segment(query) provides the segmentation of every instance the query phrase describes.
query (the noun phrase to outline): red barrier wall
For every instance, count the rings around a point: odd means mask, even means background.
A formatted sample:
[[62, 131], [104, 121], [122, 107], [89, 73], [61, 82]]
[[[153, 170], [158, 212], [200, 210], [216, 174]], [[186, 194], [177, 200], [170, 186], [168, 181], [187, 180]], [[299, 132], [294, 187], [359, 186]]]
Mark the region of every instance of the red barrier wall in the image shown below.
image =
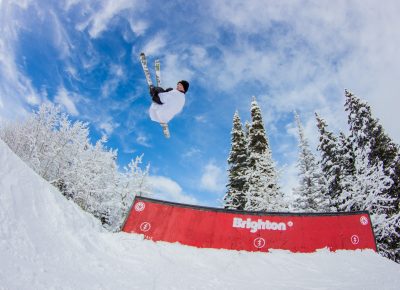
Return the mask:
[[144, 234], [145, 238], [157, 241], [177, 242], [186, 245], [204, 248], [221, 248], [225, 249], [267, 252], [271, 249], [281, 249], [295, 252], [310, 253], [322, 248], [327, 248], [332, 251], [340, 250], [371, 249], [376, 250], [376, 244], [368, 212], [305, 214], [283, 213], [261, 213], [237, 211], [203, 207], [180, 204], [140, 197], [136, 197], [130, 212], [122, 230], [129, 233]]

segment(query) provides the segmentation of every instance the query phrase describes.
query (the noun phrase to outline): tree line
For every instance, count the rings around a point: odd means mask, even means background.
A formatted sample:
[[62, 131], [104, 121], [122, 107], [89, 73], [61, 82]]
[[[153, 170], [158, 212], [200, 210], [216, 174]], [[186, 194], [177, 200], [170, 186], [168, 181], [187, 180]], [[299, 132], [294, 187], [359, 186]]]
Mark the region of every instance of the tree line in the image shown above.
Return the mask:
[[4, 123], [0, 128], [0, 138], [24, 161], [37, 173], [43, 178], [59, 189], [62, 194], [76, 203], [84, 210], [92, 214], [101, 221], [106, 228], [112, 231], [118, 231], [123, 223], [133, 201], [135, 194], [144, 195], [149, 194], [147, 179], [149, 166], [141, 168], [142, 156], [138, 156], [125, 167], [121, 169], [116, 165], [117, 151], [106, 148], [105, 144], [107, 140], [104, 136], [93, 145], [90, 140], [88, 123], [78, 121], [72, 122], [67, 114], [61, 112], [60, 108], [52, 104], [43, 104], [24, 121], [12, 123]]
[[336, 134], [328, 129], [328, 124], [320, 115], [315, 114], [319, 137], [319, 143], [314, 154], [305, 135], [299, 116], [295, 111], [295, 120], [298, 129], [299, 151], [297, 164], [298, 172], [298, 185], [293, 190], [294, 202], [286, 196], [279, 187], [277, 170], [273, 160], [259, 105], [254, 98], [251, 104], [251, 123], [247, 122], [243, 126], [237, 110], [234, 115], [231, 136], [231, 148], [228, 159], [228, 176], [227, 191], [223, 200], [223, 206], [228, 209], [252, 211], [284, 211], [288, 209], [299, 212], [341, 212], [367, 210], [371, 216], [379, 253], [384, 256], [400, 263], [400, 155], [399, 146], [393, 142], [377, 119], [372, 116], [371, 108], [368, 103], [346, 90], [345, 95], [346, 100], [344, 106], [348, 116], [349, 131]]

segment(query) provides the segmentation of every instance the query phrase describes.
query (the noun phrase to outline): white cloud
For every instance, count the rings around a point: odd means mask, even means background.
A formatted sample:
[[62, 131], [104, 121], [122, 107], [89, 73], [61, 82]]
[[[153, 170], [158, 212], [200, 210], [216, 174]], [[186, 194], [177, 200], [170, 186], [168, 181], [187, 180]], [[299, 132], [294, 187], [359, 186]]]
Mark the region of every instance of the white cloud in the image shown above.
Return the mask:
[[165, 64], [162, 69], [163, 77], [162, 75], [163, 82], [166, 86], [170, 86], [175, 88], [177, 81], [182, 80], [186, 80], [190, 82], [191, 79], [194, 74], [194, 72], [187, 67], [186, 58], [185, 56], [180, 56], [173, 53], [169, 53], [165, 58]]
[[119, 127], [119, 124], [114, 123], [112, 120], [107, 121], [109, 122], [102, 122], [99, 124], [99, 128], [105, 132], [107, 136], [109, 136], [113, 133], [115, 129]]
[[154, 194], [154, 198], [175, 202], [190, 204], [199, 204], [198, 200], [192, 196], [185, 194], [179, 184], [169, 178], [162, 176], [149, 176], [149, 183], [151, 186], [151, 190]]
[[163, 34], [157, 34], [147, 42], [143, 48], [143, 51], [149, 56], [157, 56], [161, 50], [162, 49], [166, 46], [166, 42], [167, 43]]
[[18, 15], [30, 5], [30, 2], [0, 2], [0, 9], [2, 17], [0, 21], [0, 81], [0, 95], [1, 101], [0, 114], [3, 119], [14, 119], [26, 116], [29, 105], [37, 105], [43, 101], [42, 97], [37, 92], [33, 86], [30, 79], [20, 70], [15, 60], [16, 58], [15, 53], [18, 40], [19, 30], [24, 26], [23, 22]]
[[132, 10], [137, 8], [139, 1], [129, 0], [109, 0], [103, 1], [103, 5], [99, 11], [94, 12], [86, 23], [81, 24], [78, 29], [85, 29], [89, 24], [89, 33], [92, 38], [96, 38], [100, 36], [103, 31], [107, 30], [109, 23], [115, 16], [120, 14], [123, 10]]
[[151, 147], [151, 144], [147, 134], [141, 133], [139, 132], [137, 137], [136, 138], [136, 143], [145, 147]]
[[204, 115], [197, 115], [193, 118], [195, 118], [196, 122], [203, 123], [207, 123], [208, 121], [206, 116]]
[[190, 59], [192, 64], [197, 68], [204, 68], [209, 67], [212, 65], [213, 59], [208, 56], [207, 51], [204, 47], [198, 46], [195, 45], [195, 46], [190, 47], [191, 53]]
[[[212, 1], [212, 11], [217, 14], [215, 19], [225, 31], [231, 32], [237, 39], [231, 46], [216, 45], [223, 55], [216, 70], [212, 65], [200, 66], [202, 71], [206, 71], [208, 80], [213, 80], [212, 85], [232, 96], [229, 102], [248, 106], [250, 96], [234, 93], [243, 83], [250, 82], [265, 88], [265, 94], [256, 96], [263, 111], [264, 122], [270, 130], [277, 127], [277, 131], [268, 131], [269, 137], [277, 139], [281, 122], [287, 123], [287, 117], [295, 108], [300, 113], [311, 150], [315, 151], [319, 142], [314, 113], [316, 111], [326, 120], [331, 132], [348, 131], [347, 118], [344, 108], [344, 88], [349, 89], [370, 104], [375, 117], [379, 118], [386, 131], [395, 142], [400, 143], [400, 117], [396, 111], [400, 104], [398, 93], [400, 89], [400, 61], [397, 50], [400, 45], [400, 34], [398, 13], [400, 6], [399, 1], [387, 1], [383, 6], [374, 1], [353, 2], [337, 1], [327, 9], [326, 3], [314, 2], [310, 5], [300, 1], [289, 5], [282, 2], [253, 1], [246, 3], [239, 1]], [[294, 139], [286, 138], [290, 143], [280, 144], [276, 151], [280, 163], [285, 163], [280, 181], [283, 191], [291, 195], [292, 189], [298, 183], [297, 158], [297, 143]], [[248, 35], [268, 35], [264, 45], [248, 41]], [[276, 36], [270, 34], [275, 28], [277, 22], [282, 28]], [[196, 49], [200, 59], [204, 58], [205, 51]], [[297, 134], [297, 130], [291, 130], [291, 134]]]
[[67, 32], [64, 28], [63, 24], [60, 21], [59, 17], [53, 10], [49, 10], [51, 11], [48, 11], [48, 16], [51, 20], [51, 27], [48, 28], [48, 31], [52, 33], [52, 38], [53, 44], [57, 49], [60, 57], [66, 59], [70, 56], [71, 52], [71, 46], [68, 33]]
[[220, 193], [224, 191], [225, 187], [226, 178], [225, 171], [219, 167], [214, 164], [215, 163], [211, 161], [205, 166], [201, 179], [201, 184], [200, 184], [202, 188], [211, 192]]
[[182, 154], [182, 157], [185, 158], [190, 158], [194, 156], [199, 155], [202, 153], [200, 149], [193, 147], [191, 148], [190, 148]]
[[[219, 26], [230, 32], [238, 39], [231, 46], [219, 47], [223, 54], [223, 74], [207, 69], [213, 75], [208, 74], [209, 79], [219, 79], [214, 84], [221, 84], [220, 90], [228, 90], [247, 80], [257, 80], [261, 85], [268, 86], [270, 93], [270, 98], [264, 100], [272, 115], [272, 120], [281, 120], [275, 117], [281, 112], [286, 112], [298, 108], [305, 111], [325, 110], [327, 114], [343, 120], [343, 103], [339, 103], [343, 98], [343, 92], [346, 87], [369, 101], [377, 115], [394, 138], [400, 142], [400, 121], [395, 109], [400, 106], [400, 99], [397, 92], [400, 91], [400, 59], [396, 48], [400, 46], [400, 35], [398, 15], [400, 5], [399, 1], [387, 1], [383, 6], [374, 1], [336, 1], [328, 6], [326, 2], [311, 2], [297, 1], [288, 3], [280, 1], [253, 1], [249, 2], [235, 1], [212, 1], [212, 8], [215, 21], [219, 22]], [[248, 35], [268, 35], [264, 45], [248, 41]], [[338, 128], [346, 126], [345, 122], [334, 122], [333, 126]], [[266, 101], [273, 101], [276, 107], [270, 108], [271, 103]]]
[[58, 90], [57, 94], [55, 97], [55, 102], [65, 107], [69, 114], [74, 115], [72, 116], [77, 116], [79, 113], [76, 107], [73, 99], [77, 97], [72, 94], [69, 94], [67, 90], [63, 87], [60, 87]]
[[108, 97], [113, 93], [115, 92], [119, 85], [125, 78], [125, 74], [124, 70], [122, 66], [114, 64], [110, 66], [110, 70], [109, 75], [110, 73], [109, 79], [105, 80], [101, 88], [102, 95], [103, 99]]
[[140, 20], [139, 21], [135, 21], [131, 19], [132, 20], [129, 20], [130, 27], [133, 32], [138, 36], [143, 36], [146, 31], [148, 27], [148, 23], [144, 21]]

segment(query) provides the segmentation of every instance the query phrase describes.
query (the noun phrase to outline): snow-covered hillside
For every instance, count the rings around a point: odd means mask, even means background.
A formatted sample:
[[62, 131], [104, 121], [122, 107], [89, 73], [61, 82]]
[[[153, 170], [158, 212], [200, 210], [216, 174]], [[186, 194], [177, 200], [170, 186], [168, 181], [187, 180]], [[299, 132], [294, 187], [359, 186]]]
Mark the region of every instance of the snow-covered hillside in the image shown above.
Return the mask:
[[400, 289], [400, 265], [386, 259], [371, 251], [342, 251], [333, 253], [323, 250], [313, 254], [295, 254], [282, 251], [275, 251], [269, 254], [193, 248], [176, 244], [172, 244], [143, 240], [141, 236], [123, 233], [113, 234], [104, 231], [97, 221], [74, 204], [66, 199], [55, 189], [31, 170], [0, 140], [0, 289]]

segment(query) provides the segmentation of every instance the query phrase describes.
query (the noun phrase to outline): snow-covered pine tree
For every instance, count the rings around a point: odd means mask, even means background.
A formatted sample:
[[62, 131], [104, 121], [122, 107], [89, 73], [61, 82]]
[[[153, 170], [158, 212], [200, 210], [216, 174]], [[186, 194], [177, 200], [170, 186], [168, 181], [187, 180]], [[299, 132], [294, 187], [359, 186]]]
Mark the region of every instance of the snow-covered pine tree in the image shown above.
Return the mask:
[[348, 123], [350, 127], [350, 138], [354, 148], [355, 144], [357, 148], [363, 148], [368, 142], [370, 145], [370, 151], [368, 154], [369, 162], [376, 163], [382, 162], [385, 173], [392, 178], [393, 184], [389, 191], [389, 193], [397, 202], [394, 207], [399, 209], [400, 195], [400, 165], [398, 162], [399, 151], [399, 146], [393, 142], [389, 136], [385, 133], [383, 128], [376, 119], [372, 117], [371, 109], [369, 105], [347, 90], [345, 92], [346, 98], [345, 109], [348, 113]]
[[248, 167], [246, 172], [246, 176], [248, 183], [248, 188], [246, 192], [247, 202], [245, 208], [246, 210], [255, 211], [279, 211], [285, 209], [285, 203], [283, 199], [283, 195], [277, 183], [277, 174], [275, 170], [275, 166], [273, 160], [262, 118], [261, 110], [255, 98], [254, 98], [251, 104], [251, 115], [252, 121], [248, 138], [248, 151], [249, 155], [248, 160]]
[[348, 137], [342, 132], [340, 132], [338, 137], [337, 144], [337, 158], [340, 169], [340, 175], [339, 179], [341, 191], [337, 199], [338, 203], [338, 207], [341, 208], [341, 203], [343, 203], [345, 199], [342, 195], [345, 191], [350, 192], [353, 186], [355, 175], [355, 164], [354, 166], [355, 158], [355, 154], [351, 143]]
[[388, 194], [383, 194], [384, 190], [389, 188], [393, 182], [390, 177], [386, 176], [383, 170], [382, 162], [375, 164], [370, 163], [368, 159], [369, 147], [368, 143], [362, 148], [357, 148], [355, 153], [354, 168], [355, 169], [352, 181], [352, 185], [348, 190], [343, 188], [343, 192], [340, 197], [340, 209], [344, 211], [354, 211], [367, 210], [372, 214], [384, 214], [386, 207], [385, 205], [392, 200]]
[[314, 155], [310, 150], [308, 141], [305, 136], [303, 127], [299, 116], [297, 112], [294, 112], [296, 124], [297, 124], [299, 137], [299, 155], [297, 165], [299, 172], [299, 186], [293, 189], [293, 191], [298, 197], [295, 201], [294, 208], [301, 212], [321, 212], [329, 210], [328, 198], [326, 194], [326, 180], [323, 175]]
[[370, 143], [370, 148], [369, 157], [372, 162], [377, 162], [382, 161], [385, 168], [391, 167], [399, 151], [399, 146], [393, 142], [389, 136], [384, 131], [383, 127], [380, 125], [378, 120], [372, 117], [371, 107], [365, 102], [350, 92], [346, 90], [345, 93], [346, 98], [345, 109], [348, 113], [348, 123], [350, 127], [350, 139], [357, 144], [357, 147], [363, 148], [366, 143]]
[[250, 129], [251, 128], [251, 124], [246, 120], [245, 125], [244, 133], [246, 141], [246, 144], [250, 143], [248, 142]]
[[247, 146], [246, 141], [238, 111], [236, 111], [233, 120], [233, 125], [231, 133], [231, 150], [227, 161], [229, 166], [228, 172], [229, 172], [228, 176], [229, 180], [227, 186], [227, 192], [224, 197], [223, 204], [224, 208], [240, 210], [244, 210], [246, 204], [245, 193], [244, 195], [247, 180], [245, 176], [247, 165]]
[[389, 188], [383, 186], [381, 194], [384, 196], [389, 195], [392, 201], [385, 203], [386, 213], [386, 217], [385, 224], [391, 223], [392, 234], [377, 238], [379, 242], [379, 247], [384, 255], [400, 263], [400, 226], [399, 222], [400, 210], [400, 175], [399, 148], [384, 131], [383, 127], [379, 124], [378, 120], [372, 117], [371, 109], [369, 105], [347, 90], [345, 92], [346, 99], [345, 108], [348, 113], [348, 123], [350, 127], [350, 139], [352, 143], [354, 151], [365, 151], [364, 155], [367, 158], [370, 165], [381, 166], [383, 171], [386, 176], [391, 178], [392, 182]]
[[319, 130], [320, 135], [318, 148], [317, 148], [321, 155], [321, 169], [323, 174], [326, 179], [326, 183], [327, 195], [329, 199], [329, 205], [330, 211], [338, 211], [338, 198], [342, 191], [340, 178], [341, 176], [339, 159], [338, 158], [338, 150], [337, 139], [332, 132], [328, 131], [326, 122], [315, 112], [317, 122], [317, 126]]
[[378, 251], [385, 257], [389, 257], [393, 256], [393, 249], [390, 248], [387, 240], [392, 238], [395, 232], [392, 232], [396, 226], [398, 220], [388, 218], [387, 213], [387, 204], [392, 204], [392, 199], [387, 192], [393, 182], [391, 178], [384, 173], [382, 162], [373, 164], [369, 162], [368, 157], [370, 150], [370, 146], [367, 142], [363, 148], [356, 148], [355, 155], [354, 166], [355, 170], [352, 181], [352, 186], [348, 188], [344, 188], [340, 198], [340, 209], [346, 211], [352, 211], [367, 210], [371, 214], [371, 218], [377, 242]]

